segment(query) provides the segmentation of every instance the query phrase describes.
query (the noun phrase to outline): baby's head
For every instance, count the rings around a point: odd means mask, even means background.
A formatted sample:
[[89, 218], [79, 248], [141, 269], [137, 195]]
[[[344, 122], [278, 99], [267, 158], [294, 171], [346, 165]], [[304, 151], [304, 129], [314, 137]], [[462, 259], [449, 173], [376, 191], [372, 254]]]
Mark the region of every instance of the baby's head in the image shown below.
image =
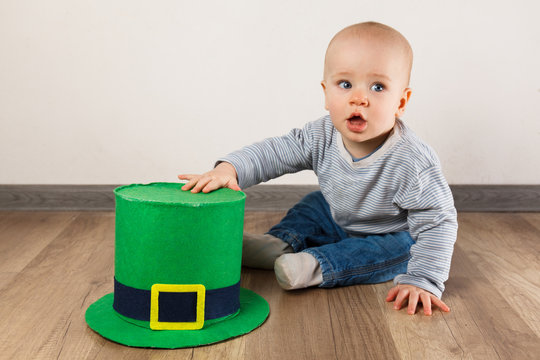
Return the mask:
[[402, 115], [411, 93], [408, 86], [412, 64], [412, 50], [408, 42], [399, 32], [388, 26], [373, 22], [354, 24], [342, 30], [330, 42], [325, 57], [323, 87], [326, 100], [326, 107], [337, 130], [341, 133], [346, 147], [354, 155], [372, 151], [384, 141], [394, 126], [396, 118]]
[[324, 68], [324, 76], [325, 80], [328, 71], [328, 67], [332, 65], [332, 56], [335, 52], [340, 50], [340, 45], [347, 41], [362, 40], [373, 45], [377, 45], [388, 50], [395, 50], [388, 56], [397, 56], [402, 62], [402, 73], [406, 78], [406, 85], [408, 86], [410, 79], [410, 75], [412, 67], [413, 57], [413, 52], [409, 43], [405, 37], [395, 29], [383, 24], [375, 22], [363, 22], [346, 27], [335, 35], [330, 42], [326, 52]]

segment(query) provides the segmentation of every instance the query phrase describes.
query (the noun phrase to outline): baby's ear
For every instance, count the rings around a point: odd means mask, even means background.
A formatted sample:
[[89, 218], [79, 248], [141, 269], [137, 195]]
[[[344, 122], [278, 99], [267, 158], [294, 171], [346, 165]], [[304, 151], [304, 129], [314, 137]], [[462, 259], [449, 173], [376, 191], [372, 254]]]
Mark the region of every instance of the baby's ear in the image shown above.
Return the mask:
[[401, 117], [405, 111], [406, 106], [410, 98], [412, 91], [411, 89], [407, 87], [403, 91], [402, 97], [400, 99], [399, 105], [397, 110], [395, 114], [396, 117]]
[[329, 110], [327, 97], [326, 90], [327, 90], [326, 87], [326, 83], [323, 79], [323, 81], [321, 81], [321, 86], [322, 86], [325, 97], [325, 109], [328, 110]]

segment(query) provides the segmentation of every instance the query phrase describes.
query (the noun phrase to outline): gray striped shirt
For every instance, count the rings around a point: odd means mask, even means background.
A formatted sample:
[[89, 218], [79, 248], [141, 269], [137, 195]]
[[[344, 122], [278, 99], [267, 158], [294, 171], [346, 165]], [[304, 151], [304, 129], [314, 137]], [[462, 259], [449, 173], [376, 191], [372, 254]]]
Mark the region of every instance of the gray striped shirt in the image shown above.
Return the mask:
[[340, 134], [333, 125], [328, 115], [318, 120], [307, 124], [301, 129], [293, 129], [287, 135], [267, 139], [236, 151], [219, 160], [229, 162], [236, 168], [240, 187], [245, 188], [286, 174], [308, 169], [313, 170], [318, 177], [320, 188], [330, 207], [334, 220], [351, 236], [409, 231], [415, 243], [411, 248], [411, 256], [406, 274], [397, 275], [393, 283], [411, 284], [429, 291], [440, 298], [448, 276], [453, 249], [457, 233], [457, 216], [450, 189], [442, 173], [439, 161], [433, 149], [420, 140], [402, 121], [398, 120], [390, 135], [383, 145], [371, 155], [355, 163], [345, 148]]

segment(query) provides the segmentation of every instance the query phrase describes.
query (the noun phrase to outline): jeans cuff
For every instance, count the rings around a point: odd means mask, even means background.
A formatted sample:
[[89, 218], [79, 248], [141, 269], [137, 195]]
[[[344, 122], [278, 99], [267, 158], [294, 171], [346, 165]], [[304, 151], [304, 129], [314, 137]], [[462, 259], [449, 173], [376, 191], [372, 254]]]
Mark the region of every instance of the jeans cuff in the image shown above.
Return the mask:
[[302, 241], [300, 241], [296, 235], [290, 232], [286, 231], [270, 231], [266, 233], [277, 238], [278, 238], [290, 245], [293, 249], [295, 253], [298, 252], [302, 251], [304, 246]]
[[313, 255], [320, 265], [323, 278], [323, 282], [318, 286], [327, 288], [336, 287], [337, 283], [336, 279], [331, 275], [334, 271], [334, 268], [330, 262], [324, 254], [320, 252], [315, 248], [308, 248], [302, 251]]

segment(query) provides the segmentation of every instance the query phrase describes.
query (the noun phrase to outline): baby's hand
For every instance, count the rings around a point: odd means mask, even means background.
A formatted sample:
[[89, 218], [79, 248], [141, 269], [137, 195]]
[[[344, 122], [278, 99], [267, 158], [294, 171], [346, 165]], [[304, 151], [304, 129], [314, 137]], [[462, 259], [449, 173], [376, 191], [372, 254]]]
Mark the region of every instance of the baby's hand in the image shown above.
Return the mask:
[[398, 310], [402, 308], [406, 300], [408, 300], [407, 313], [411, 315], [415, 314], [417, 305], [419, 301], [423, 304], [424, 314], [429, 316], [432, 315], [432, 304], [438, 306], [442, 311], [449, 312], [450, 308], [441, 300], [431, 293], [425, 290], [412, 285], [404, 284], [400, 284], [389, 290], [386, 300], [388, 302], [395, 300], [394, 309]]
[[186, 191], [191, 189], [191, 193], [197, 193], [201, 191], [205, 194], [217, 189], [226, 187], [237, 191], [241, 190], [238, 184], [236, 170], [230, 163], [222, 162], [212, 170], [201, 175], [192, 174], [178, 175], [178, 178], [182, 180], [189, 180], [186, 184], [182, 186], [182, 190]]

